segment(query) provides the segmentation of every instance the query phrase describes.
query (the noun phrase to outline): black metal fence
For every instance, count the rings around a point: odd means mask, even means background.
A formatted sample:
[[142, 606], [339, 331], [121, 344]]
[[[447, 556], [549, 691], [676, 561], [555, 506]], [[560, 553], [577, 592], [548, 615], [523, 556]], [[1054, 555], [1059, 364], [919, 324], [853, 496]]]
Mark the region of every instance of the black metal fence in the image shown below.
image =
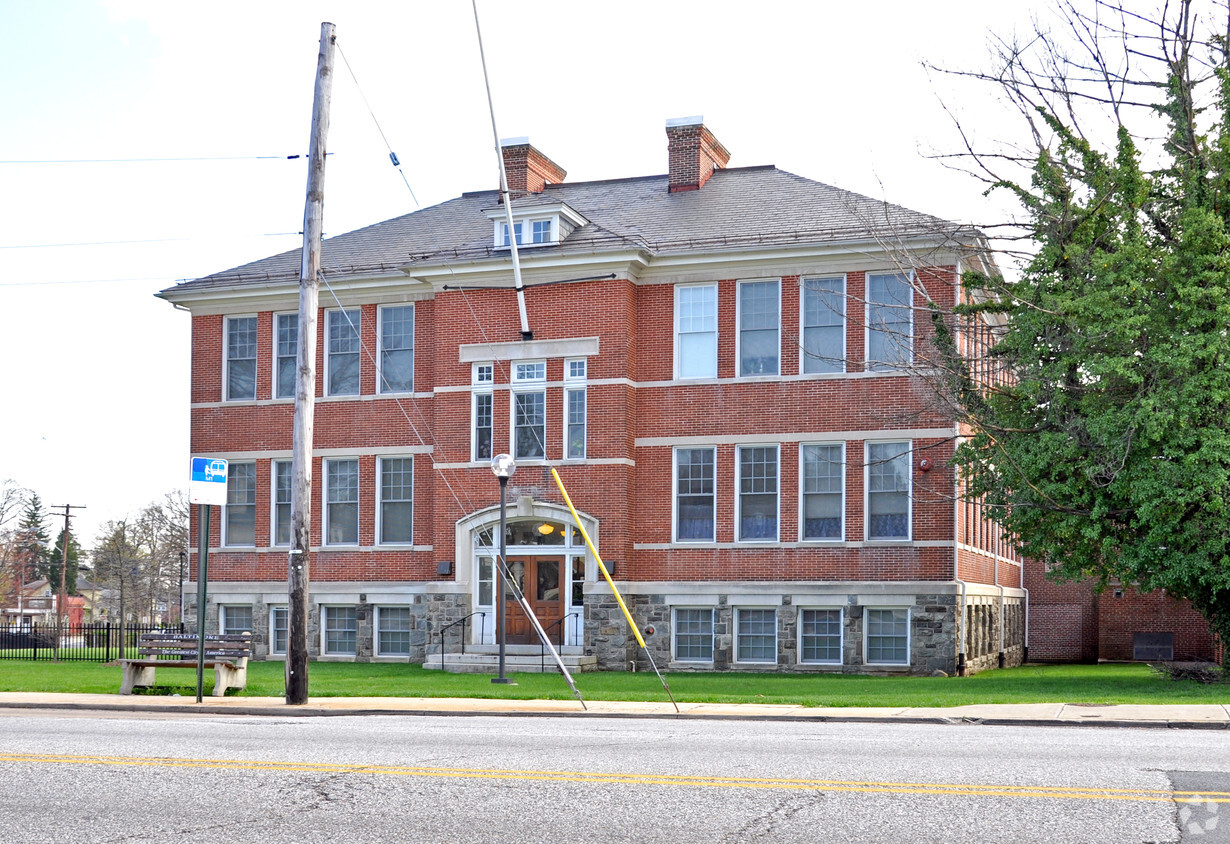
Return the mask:
[[107, 662], [127, 656], [134, 657], [138, 637], [144, 633], [158, 631], [184, 631], [184, 625], [123, 624], [109, 622], [65, 625], [59, 630], [54, 622], [42, 624], [0, 624], [0, 660], [76, 661]]

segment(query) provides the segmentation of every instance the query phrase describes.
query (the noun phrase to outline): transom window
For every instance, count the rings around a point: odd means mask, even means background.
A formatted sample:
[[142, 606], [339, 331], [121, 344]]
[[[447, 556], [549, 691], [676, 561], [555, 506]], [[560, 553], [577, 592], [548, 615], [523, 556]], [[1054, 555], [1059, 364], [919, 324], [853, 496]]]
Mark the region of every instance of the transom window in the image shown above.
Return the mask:
[[741, 282], [738, 286], [739, 294], [738, 310], [739, 326], [739, 372], [740, 376], [777, 375], [780, 371], [780, 281]]
[[494, 368], [492, 363], [479, 363], [474, 365], [472, 373], [473, 379], [473, 383], [477, 385], [484, 384], [489, 385], [494, 383]]
[[275, 374], [276, 386], [275, 398], [294, 398], [296, 390], [296, 375], [298, 332], [298, 313], [277, 314], [275, 326], [276, 338], [276, 370]]
[[799, 616], [800, 634], [800, 661], [804, 663], [824, 663], [839, 664], [843, 662], [842, 647], [842, 611], [838, 609], [802, 609]]
[[543, 361], [536, 361], [532, 362], [516, 362], [513, 369], [513, 382], [545, 381], [546, 377], [546, 363]]
[[257, 317], [231, 317], [226, 319], [225, 339], [226, 357], [226, 400], [233, 401], [255, 399], [256, 395]]
[[380, 392], [384, 393], [413, 391], [414, 382], [414, 321], [415, 307], [411, 306], [382, 307], [380, 311], [380, 370], [379, 374]]
[[867, 480], [868, 496], [867, 517], [867, 539], [908, 539], [910, 535], [910, 503], [909, 442], [867, 443]]
[[714, 541], [715, 534], [715, 448], [681, 448], [675, 450], [676, 478], [676, 540], [681, 541]]
[[840, 444], [827, 445], [805, 445], [801, 447], [803, 467], [802, 475], [803, 487], [803, 540], [841, 540], [843, 536], [843, 514], [844, 446]]
[[327, 311], [327, 394], [332, 395], [358, 395], [360, 390], [360, 336], [359, 329], [362, 312], [358, 309], [343, 311]]
[[713, 647], [714, 625], [712, 608], [675, 608], [674, 613], [673, 638], [674, 642], [674, 658], [679, 661], [703, 661], [708, 662], [713, 660]]
[[777, 541], [778, 535], [778, 446], [743, 446], [738, 449], [739, 456], [738, 539], [742, 541], [757, 540]]
[[802, 291], [803, 346], [801, 371], [808, 374], [817, 373], [837, 373], [845, 371], [845, 276], [823, 278], [804, 278], [801, 283]]
[[675, 348], [677, 377], [681, 379], [702, 378], [715, 378], [717, 374], [717, 285], [689, 285], [676, 287], [676, 336]]
[[866, 353], [867, 369], [871, 371], [898, 370], [912, 363], [913, 338], [913, 288], [907, 274], [867, 274], [867, 349]]

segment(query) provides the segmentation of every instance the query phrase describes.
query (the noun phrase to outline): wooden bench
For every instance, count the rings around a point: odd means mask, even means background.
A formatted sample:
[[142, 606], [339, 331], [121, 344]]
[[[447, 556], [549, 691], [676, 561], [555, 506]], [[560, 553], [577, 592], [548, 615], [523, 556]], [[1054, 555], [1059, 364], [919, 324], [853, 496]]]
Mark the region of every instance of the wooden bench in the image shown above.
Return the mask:
[[[197, 668], [199, 641], [197, 634], [170, 632], [143, 633], [138, 640], [138, 658], [118, 660], [123, 670], [120, 695], [131, 694], [134, 686], [148, 687], [154, 685], [156, 668]], [[251, 632], [238, 634], [206, 634], [204, 667], [215, 669], [214, 696], [223, 696], [228, 688], [243, 689], [246, 685], [246, 671], [251, 652]]]

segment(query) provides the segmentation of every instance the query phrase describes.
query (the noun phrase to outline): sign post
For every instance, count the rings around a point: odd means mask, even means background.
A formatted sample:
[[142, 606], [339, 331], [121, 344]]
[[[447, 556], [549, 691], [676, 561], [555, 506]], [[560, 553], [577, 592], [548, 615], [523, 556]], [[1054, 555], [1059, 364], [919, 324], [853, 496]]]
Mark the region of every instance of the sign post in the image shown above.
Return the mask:
[[193, 457], [189, 487], [189, 502], [199, 505], [198, 529], [197, 616], [198, 655], [196, 697], [197, 704], [202, 702], [205, 653], [205, 608], [207, 591], [208, 551], [210, 512], [210, 505], [226, 506], [228, 463], [225, 459]]

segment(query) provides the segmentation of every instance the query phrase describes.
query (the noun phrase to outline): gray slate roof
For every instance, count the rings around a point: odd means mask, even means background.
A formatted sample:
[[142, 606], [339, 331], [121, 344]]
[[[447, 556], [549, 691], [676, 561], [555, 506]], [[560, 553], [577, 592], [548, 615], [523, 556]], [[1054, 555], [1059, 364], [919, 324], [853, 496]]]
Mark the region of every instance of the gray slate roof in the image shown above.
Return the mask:
[[[895, 241], [903, 237], [955, 231], [954, 223], [810, 180], [770, 166], [718, 170], [701, 190], [669, 193], [667, 175], [549, 185], [544, 192], [515, 204], [564, 202], [590, 221], [557, 246], [535, 248], [590, 254], [638, 249], [652, 256], [722, 251], [726, 248], [836, 242], [882, 237]], [[500, 205], [497, 190], [471, 192], [435, 206], [325, 240], [322, 247], [322, 268], [327, 277], [454, 262], [506, 258], [507, 250], [494, 250], [492, 222], [484, 212]], [[167, 292], [184, 292], [214, 285], [298, 278], [302, 250], [296, 249], [170, 288]]]

